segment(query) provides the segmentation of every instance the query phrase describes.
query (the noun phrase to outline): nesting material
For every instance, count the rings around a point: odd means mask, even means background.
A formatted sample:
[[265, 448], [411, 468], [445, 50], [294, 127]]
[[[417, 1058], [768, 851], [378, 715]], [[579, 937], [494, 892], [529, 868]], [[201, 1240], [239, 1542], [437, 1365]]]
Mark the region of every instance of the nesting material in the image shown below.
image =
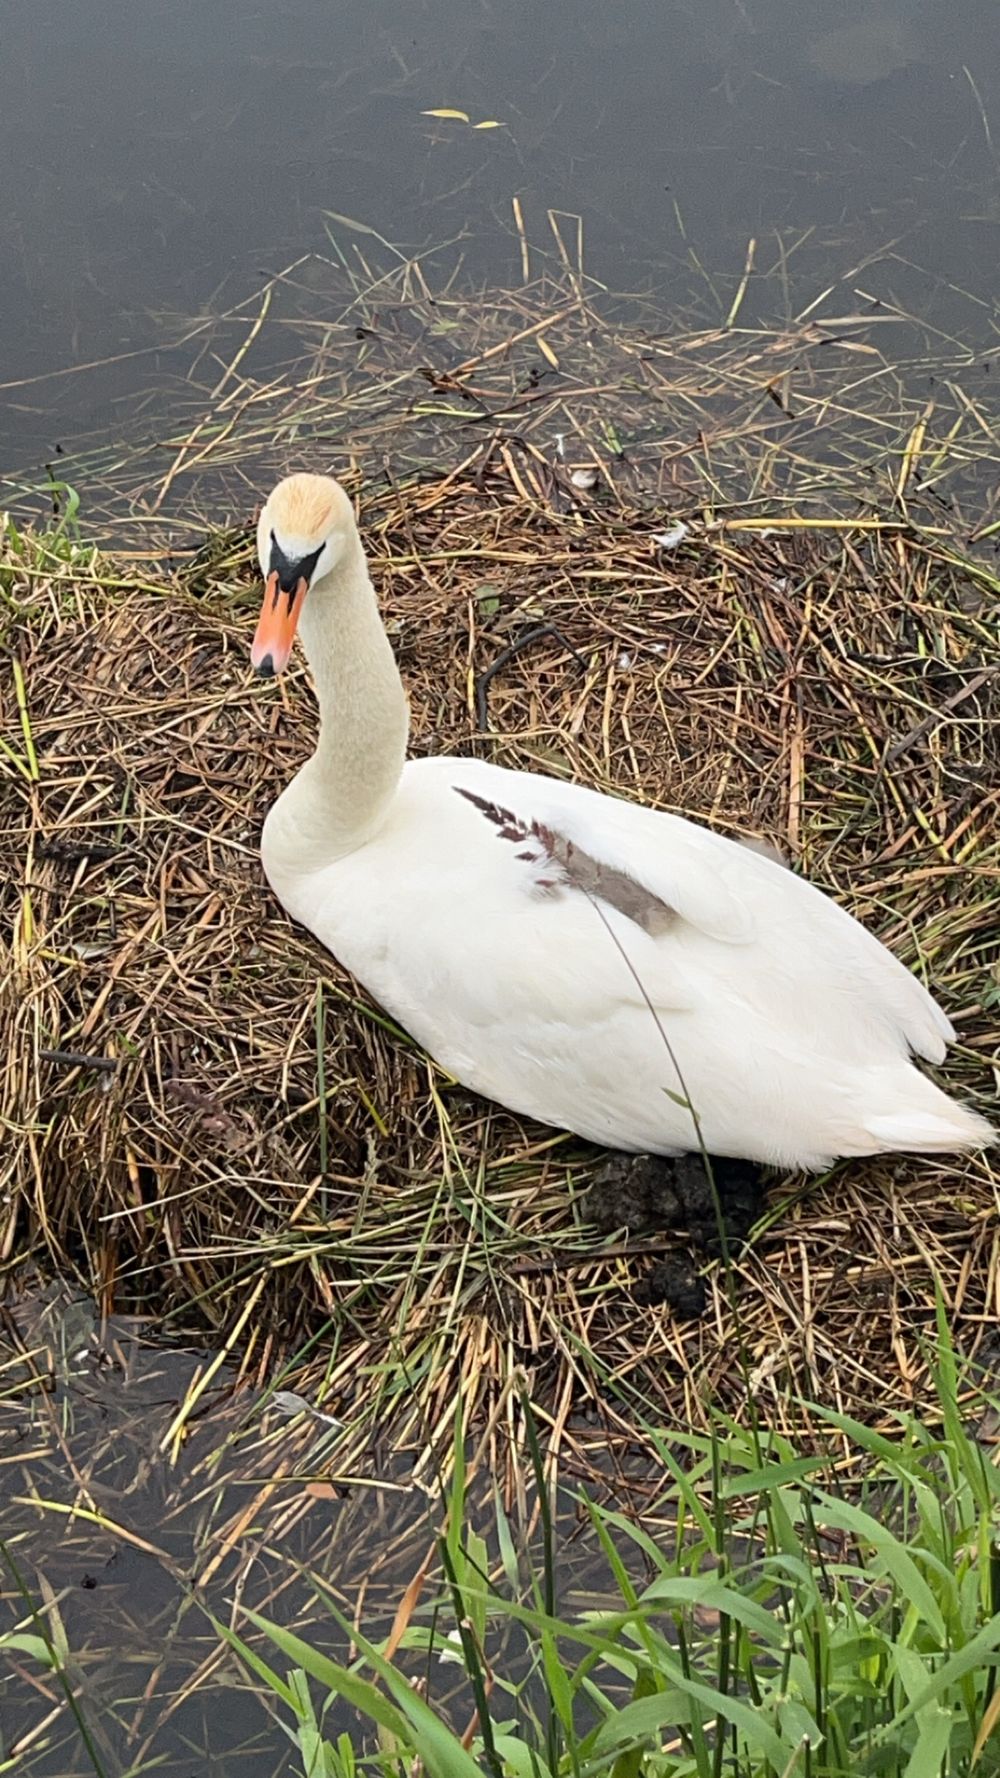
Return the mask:
[[[23, 543], [3, 560], [5, 641], [18, 668], [3, 668], [0, 851], [5, 936], [0, 1241], [9, 1278], [28, 1257], [93, 1289], [102, 1304], [232, 1340], [248, 1378], [269, 1379], [287, 1361], [297, 1390], [345, 1424], [336, 1464], [370, 1469], [376, 1438], [424, 1463], [450, 1432], [457, 1395], [499, 1464], [521, 1387], [529, 1386], [570, 1475], [613, 1462], [654, 1424], [697, 1426], [710, 1394], [740, 1410], [746, 1370], [763, 1414], [803, 1440], [814, 1399], [875, 1422], [926, 1394], [926, 1345], [940, 1286], [961, 1348], [971, 1352], [1000, 1308], [995, 1187], [990, 1157], [856, 1162], [817, 1182], [778, 1178], [731, 1280], [683, 1224], [626, 1238], [586, 1220], [586, 1188], [605, 1156], [476, 1100], [438, 1072], [275, 902], [262, 879], [256, 844], [266, 807], [312, 747], [315, 709], [301, 668], [276, 685], [251, 678], [247, 653], [257, 599], [249, 494], [234, 530], [179, 566], [111, 562]], [[353, 479], [374, 577], [411, 698], [416, 751], [477, 751], [508, 766], [557, 773], [766, 842], [838, 898], [929, 981], [960, 1030], [946, 1078], [957, 1095], [989, 1107], [998, 1037], [998, 667], [989, 601], [935, 538], [893, 523], [739, 530], [688, 510], [682, 548], [656, 543], [674, 512], [615, 483], [570, 502], [541, 456], [484, 446], [433, 474]], [[704, 1317], [683, 1321], [654, 1296], [656, 1265], [684, 1266], [708, 1299]]]

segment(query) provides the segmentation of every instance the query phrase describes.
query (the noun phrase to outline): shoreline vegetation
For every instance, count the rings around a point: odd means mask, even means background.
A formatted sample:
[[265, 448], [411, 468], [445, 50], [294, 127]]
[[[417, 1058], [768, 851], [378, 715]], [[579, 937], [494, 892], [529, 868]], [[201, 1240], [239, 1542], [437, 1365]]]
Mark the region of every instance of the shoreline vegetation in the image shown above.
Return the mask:
[[[29, 1278], [64, 1278], [107, 1318], [135, 1316], [160, 1339], [211, 1344], [161, 1430], [166, 1462], [181, 1464], [223, 1375], [239, 1416], [217, 1451], [217, 1475], [252, 1481], [260, 1516], [304, 1489], [410, 1491], [446, 1518], [445, 1538], [399, 1587], [396, 1649], [422, 1652], [416, 1690], [365, 1659], [394, 1710], [374, 1763], [508, 1773], [990, 1772], [996, 1479], [987, 1431], [993, 1382], [998, 1263], [993, 1157], [856, 1161], [816, 1180], [777, 1176], [746, 1250], [705, 1268], [706, 1316], [683, 1323], [636, 1291], [675, 1234], [629, 1241], [585, 1220], [594, 1151], [473, 1099], [428, 1062], [267, 894], [256, 851], [263, 812], [309, 748], [315, 712], [301, 666], [278, 686], [253, 681], [246, 660], [256, 598], [252, 511], [277, 471], [329, 467], [355, 496], [376, 585], [411, 699], [413, 745], [558, 773], [774, 844], [925, 976], [958, 1026], [948, 1086], [989, 1111], [1000, 1035], [997, 791], [1000, 751], [994, 416], [971, 399], [960, 349], [930, 393], [916, 385], [945, 349], [885, 307], [821, 302], [777, 330], [743, 324], [737, 289], [715, 328], [627, 320], [563, 250], [542, 278], [487, 300], [427, 286], [420, 266], [335, 273], [343, 296], [333, 321], [325, 265], [290, 268], [200, 351], [185, 394], [193, 409], [150, 463], [125, 450], [90, 461], [94, 496], [54, 483], [55, 515], [8, 518], [0, 545], [0, 892], [8, 951], [4, 964], [0, 1256], [11, 1303]], [[550, 1571], [561, 1561], [545, 1502], [556, 1487], [598, 1503], [578, 1508], [622, 1595], [591, 1653], [604, 1675], [614, 1639], [633, 1640], [611, 1692], [635, 1714], [633, 1739], [595, 1728], [587, 1663], [567, 1680]], [[502, 1572], [528, 1643], [533, 1752], [506, 1744], [486, 1626]], [[477, 1721], [462, 1742], [416, 1710], [439, 1629], [413, 1628], [440, 1586]], [[274, 1709], [296, 1728], [306, 1769], [352, 1778], [350, 1746], [330, 1742], [258, 1626], [252, 1655], [277, 1667]], [[786, 1616], [784, 1685], [826, 1740], [790, 1707], [753, 1693], [777, 1586]], [[881, 1546], [860, 1519], [856, 1483], [914, 1508]], [[867, 1684], [872, 1719], [837, 1742], [832, 1685]], [[240, 1509], [232, 1502], [189, 1580], [240, 1551]], [[646, 1573], [671, 1572], [643, 1605], [614, 1552], [620, 1534]], [[295, 350], [258, 379], [254, 354], [282, 327]], [[489, 1561], [467, 1509], [496, 1488]], [[314, 1667], [320, 1686], [378, 1716], [373, 1697]], [[741, 1711], [754, 1708], [773, 1736], [751, 1752]], [[542, 1537], [541, 1569], [522, 1566], [531, 1524]], [[676, 1677], [695, 1629], [706, 1646]], [[250, 1634], [238, 1609], [221, 1636]], [[886, 1724], [908, 1711], [885, 1758]], [[978, 1636], [968, 1667], [947, 1667]]]

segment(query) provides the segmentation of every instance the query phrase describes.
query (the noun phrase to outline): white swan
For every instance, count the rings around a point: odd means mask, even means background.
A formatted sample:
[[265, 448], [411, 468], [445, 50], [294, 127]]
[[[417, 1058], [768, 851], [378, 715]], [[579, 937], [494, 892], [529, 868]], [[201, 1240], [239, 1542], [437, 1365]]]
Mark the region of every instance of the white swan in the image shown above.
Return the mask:
[[512, 1109], [614, 1149], [667, 1154], [697, 1148], [692, 1106], [708, 1152], [816, 1169], [836, 1158], [896, 1150], [939, 1152], [986, 1144], [993, 1134], [985, 1121], [947, 1096], [912, 1065], [910, 1054], [940, 1062], [954, 1030], [925, 988], [880, 943], [824, 894], [767, 856], [688, 822], [548, 777], [457, 756], [404, 761], [408, 728], [405, 694], [378, 609], [350, 502], [336, 481], [298, 474], [279, 483], [259, 516], [258, 551], [266, 586], [251, 662], [265, 676], [283, 670], [298, 628], [316, 687], [322, 721], [317, 749], [268, 812], [260, 844], [265, 873], [278, 899], [448, 1071], [466, 1086]]

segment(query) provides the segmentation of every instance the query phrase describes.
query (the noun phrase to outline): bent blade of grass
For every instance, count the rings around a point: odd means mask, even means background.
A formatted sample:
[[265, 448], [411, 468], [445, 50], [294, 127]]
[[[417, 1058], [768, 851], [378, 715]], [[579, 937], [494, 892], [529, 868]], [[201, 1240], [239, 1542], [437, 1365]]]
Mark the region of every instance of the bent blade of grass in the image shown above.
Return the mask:
[[821, 1403], [809, 1402], [809, 1412], [840, 1431], [862, 1450], [891, 1464], [897, 1464], [901, 1453], [899, 1444], [873, 1428], [866, 1425], [852, 1416], [828, 1407]]
[[879, 1739], [883, 1741], [891, 1734], [930, 1705], [938, 1703], [968, 1674], [972, 1674], [979, 1665], [994, 1671], [996, 1663], [988, 1660], [1000, 1647], [1000, 1613], [990, 1619], [968, 1643], [944, 1662], [923, 1690], [910, 1699], [885, 1727]]
[[901, 1598], [908, 1601], [911, 1612], [922, 1618], [942, 1644], [946, 1641], [946, 1629], [942, 1613], [934, 1594], [913, 1557], [888, 1527], [861, 1508], [821, 1492], [816, 1495], [813, 1505], [816, 1517], [824, 1524], [849, 1532], [874, 1550], [885, 1572], [899, 1588]]
[[[293, 1662], [321, 1684], [333, 1695], [342, 1697], [357, 1710], [405, 1744], [411, 1740], [405, 1715], [388, 1700], [373, 1683], [321, 1654], [302, 1639], [248, 1608], [244, 1615], [259, 1629]], [[295, 1708], [294, 1694], [286, 1687], [286, 1700], [291, 1708]]]
[[792, 1458], [783, 1463], [768, 1465], [746, 1473], [723, 1478], [720, 1489], [721, 1498], [725, 1500], [738, 1500], [748, 1495], [767, 1494], [815, 1472], [829, 1467], [829, 1457], [823, 1454], [812, 1457]]
[[713, 1575], [704, 1578], [672, 1576], [655, 1579], [643, 1592], [641, 1603], [676, 1605], [686, 1608], [696, 1607], [727, 1614], [768, 1643], [780, 1640], [784, 1630], [772, 1612], [721, 1582]]
[[482, 1778], [482, 1770], [455, 1735], [438, 1717], [401, 1674], [353, 1627], [337, 1612], [342, 1628], [349, 1632], [396, 1701], [394, 1705], [368, 1680], [322, 1655], [298, 1637], [250, 1610], [245, 1615], [299, 1665], [333, 1694], [341, 1696], [406, 1745], [411, 1746], [429, 1770], [440, 1778]]
[[218, 1636], [227, 1643], [252, 1672], [291, 1710], [296, 1710], [296, 1695], [292, 1686], [284, 1681], [276, 1671], [237, 1632], [210, 1613], [206, 1613]]
[[739, 1735], [748, 1751], [762, 1754], [780, 1772], [795, 1752], [795, 1746], [773, 1728], [761, 1711], [739, 1698], [685, 1675], [677, 1662], [670, 1673], [670, 1689], [627, 1705], [605, 1724], [597, 1739], [602, 1751], [617, 1746], [622, 1739], [640, 1740], [676, 1720], [676, 1693], [703, 1707], [710, 1716], [724, 1719]]

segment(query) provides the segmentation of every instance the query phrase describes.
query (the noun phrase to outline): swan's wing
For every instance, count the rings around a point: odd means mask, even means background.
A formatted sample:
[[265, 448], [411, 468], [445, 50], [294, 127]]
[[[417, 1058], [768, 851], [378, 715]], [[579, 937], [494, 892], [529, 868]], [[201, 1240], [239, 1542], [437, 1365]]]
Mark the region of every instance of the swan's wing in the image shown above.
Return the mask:
[[[717, 859], [697, 841], [716, 838], [684, 821], [672, 822], [677, 831], [667, 840], [663, 825], [671, 819], [607, 797], [597, 797], [598, 809], [591, 811], [574, 796], [565, 804], [562, 798], [545, 796], [548, 789], [562, 790], [558, 783], [524, 774], [522, 784], [513, 784], [512, 808], [458, 782], [454, 787], [492, 826], [500, 839], [514, 846], [516, 859], [525, 865], [524, 885], [542, 893], [574, 888], [611, 907], [653, 936], [663, 936], [678, 919], [722, 943], [749, 943], [757, 931], [738, 892], [720, 873]], [[643, 832], [650, 815], [654, 825], [651, 832]], [[535, 786], [545, 786], [540, 796]]]
[[[880, 1025], [895, 1033], [897, 1040], [928, 1060], [941, 1060], [954, 1033], [949, 1021], [920, 981], [869, 932], [819, 889], [765, 856], [683, 820], [623, 804], [587, 797], [577, 829], [569, 801], [563, 805], [572, 835], [586, 845], [596, 845], [598, 823], [608, 855], [672, 903], [683, 920], [706, 935], [753, 951], [753, 977], [764, 1001], [781, 1010], [800, 1029], [820, 1023], [831, 1036], [835, 1026], [845, 1035]], [[746, 975], [735, 956], [731, 963], [737, 977]]]
[[[526, 889], [575, 888], [613, 907], [653, 936], [664, 964], [672, 951], [692, 979], [719, 983], [720, 1001], [735, 996], [766, 1022], [837, 1051], [864, 1050], [868, 1035], [939, 1062], [954, 1030], [926, 988], [879, 941], [825, 894], [768, 856], [683, 820], [551, 779], [488, 768], [471, 799], [523, 860]], [[692, 952], [692, 933], [728, 948], [713, 961], [711, 950]]]

